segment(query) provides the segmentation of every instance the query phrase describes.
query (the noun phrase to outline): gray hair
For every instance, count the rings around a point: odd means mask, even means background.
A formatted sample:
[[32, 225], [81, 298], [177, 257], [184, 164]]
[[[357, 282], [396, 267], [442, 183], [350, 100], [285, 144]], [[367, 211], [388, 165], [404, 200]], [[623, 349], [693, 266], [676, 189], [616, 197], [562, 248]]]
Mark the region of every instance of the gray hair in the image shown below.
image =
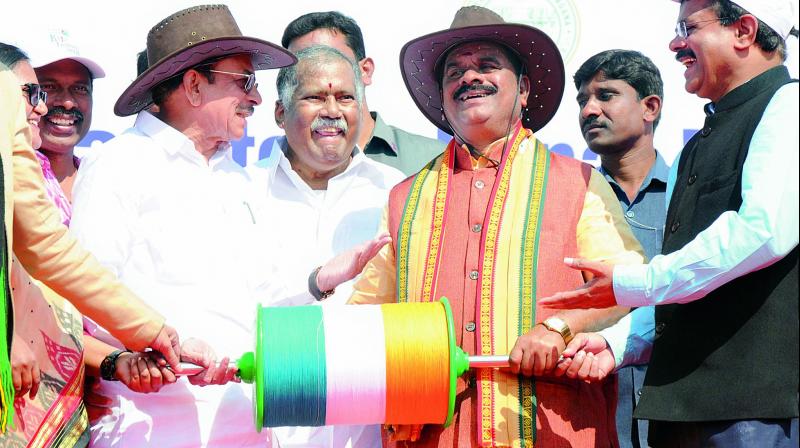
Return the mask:
[[364, 96], [364, 85], [361, 76], [360, 68], [357, 63], [336, 49], [331, 47], [320, 45], [315, 45], [295, 52], [298, 62], [292, 66], [281, 68], [278, 74], [276, 83], [278, 92], [279, 100], [287, 110], [291, 110], [293, 106], [293, 99], [295, 91], [299, 85], [298, 68], [302, 63], [308, 63], [314, 66], [335, 62], [342, 61], [346, 62], [351, 68], [354, 76], [355, 86], [355, 97], [360, 109]]

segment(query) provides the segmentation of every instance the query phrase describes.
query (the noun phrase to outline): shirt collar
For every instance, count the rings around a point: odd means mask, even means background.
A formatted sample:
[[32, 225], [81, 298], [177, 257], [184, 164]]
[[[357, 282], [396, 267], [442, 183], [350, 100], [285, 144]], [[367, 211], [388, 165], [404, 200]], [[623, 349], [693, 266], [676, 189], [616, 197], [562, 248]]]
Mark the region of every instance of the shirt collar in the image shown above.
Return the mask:
[[[275, 139], [273, 146], [273, 151], [278, 151], [278, 159], [275, 168], [283, 171], [295, 184], [299, 188], [303, 188], [310, 189], [310, 187], [301, 179], [297, 173], [293, 170], [286, 154], [288, 150], [288, 141], [284, 135]], [[331, 178], [329, 183], [355, 174], [357, 169], [368, 160], [362, 151], [356, 146], [353, 150], [351, 160], [346, 169], [341, 173]]]
[[371, 144], [373, 139], [377, 138], [383, 140], [388, 146], [394, 154], [397, 154], [397, 147], [398, 147], [391, 128], [385, 123], [376, 111], [371, 111], [370, 114], [375, 122], [372, 136], [367, 145]]
[[[666, 184], [668, 179], [670, 169], [658, 151], [656, 151], [656, 160], [643, 181], [639, 190], [640, 192], [648, 188], [654, 180], [661, 183]], [[603, 175], [610, 184], [619, 187], [619, 185], [607, 170], [601, 166], [598, 167], [598, 171]]]
[[[177, 155], [181, 155], [193, 161], [200, 161], [205, 163], [205, 158], [196, 149], [194, 143], [185, 135], [145, 110], [137, 115], [134, 127], [157, 143], [168, 154], [172, 156]], [[223, 160], [231, 159], [231, 146], [228, 142], [216, 152], [209, 160], [208, 165], [213, 166]]]

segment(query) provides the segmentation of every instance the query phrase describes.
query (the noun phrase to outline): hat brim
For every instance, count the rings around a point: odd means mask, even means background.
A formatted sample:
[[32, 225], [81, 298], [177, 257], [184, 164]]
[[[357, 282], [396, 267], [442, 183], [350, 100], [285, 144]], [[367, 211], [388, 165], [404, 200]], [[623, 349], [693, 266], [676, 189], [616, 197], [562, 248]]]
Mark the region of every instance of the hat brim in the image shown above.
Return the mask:
[[441, 79], [436, 79], [435, 70], [438, 61], [450, 50], [459, 44], [475, 41], [489, 41], [504, 45], [519, 56], [531, 83], [531, 89], [527, 105], [522, 114], [523, 126], [535, 132], [545, 126], [554, 116], [560, 104], [565, 86], [565, 72], [563, 60], [555, 43], [541, 30], [523, 24], [492, 24], [450, 29], [429, 34], [413, 40], [404, 45], [400, 53], [400, 63], [402, 76], [408, 90], [417, 106], [426, 117], [440, 129], [453, 136], [453, 132], [445, 117], [441, 100]]
[[127, 116], [137, 113], [152, 103], [151, 90], [160, 83], [206, 60], [239, 54], [250, 54], [255, 70], [276, 69], [294, 64], [297, 60], [292, 53], [267, 41], [246, 37], [236, 37], [234, 38], [219, 38], [205, 40], [174, 52], [152, 65], [132, 82], [121, 95], [114, 106], [114, 113], [119, 116]]
[[73, 60], [83, 65], [90, 73], [92, 79], [96, 79], [105, 77], [105, 72], [100, 65], [90, 59], [79, 56], [58, 56], [56, 57], [31, 59], [32, 65], [34, 69], [38, 69], [53, 63], [65, 60]]

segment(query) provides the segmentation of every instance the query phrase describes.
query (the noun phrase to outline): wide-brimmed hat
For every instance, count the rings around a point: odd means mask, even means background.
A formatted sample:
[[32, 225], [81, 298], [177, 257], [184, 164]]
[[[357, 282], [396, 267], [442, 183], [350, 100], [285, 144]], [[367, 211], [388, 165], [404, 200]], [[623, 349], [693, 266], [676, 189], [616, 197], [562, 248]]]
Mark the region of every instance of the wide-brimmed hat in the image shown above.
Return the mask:
[[522, 24], [506, 23], [502, 17], [488, 9], [477, 6], [468, 6], [458, 10], [449, 29], [436, 32], [414, 39], [404, 45], [400, 53], [400, 62], [402, 77], [414, 101], [425, 116], [439, 128], [452, 136], [453, 132], [445, 117], [441, 101], [441, 79], [437, 79], [436, 69], [450, 50], [464, 43], [476, 41], [487, 41], [503, 45], [518, 56], [531, 83], [527, 107], [522, 110], [522, 125], [536, 132], [552, 119], [558, 109], [565, 86], [565, 72], [562, 57], [555, 43], [542, 30]]
[[240, 54], [250, 54], [255, 70], [275, 69], [294, 64], [297, 60], [290, 52], [274, 44], [260, 39], [243, 36], [227, 6], [223, 5], [202, 5], [183, 10], [169, 16], [151, 29], [147, 37], [147, 57], [150, 66], [130, 84], [118, 99], [114, 107], [115, 115], [125, 116], [137, 113], [152, 103], [151, 93], [153, 88], [163, 82], [204, 61]]

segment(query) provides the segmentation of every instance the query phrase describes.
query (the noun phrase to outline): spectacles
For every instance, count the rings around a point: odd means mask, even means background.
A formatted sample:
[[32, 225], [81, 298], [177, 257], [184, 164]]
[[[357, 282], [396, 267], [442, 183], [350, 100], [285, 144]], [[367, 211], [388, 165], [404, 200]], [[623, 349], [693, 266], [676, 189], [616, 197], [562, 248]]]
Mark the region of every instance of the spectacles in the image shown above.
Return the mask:
[[47, 96], [47, 92], [43, 90], [40, 84], [32, 83], [22, 84], [22, 90], [27, 93], [29, 102], [32, 107], [37, 107], [40, 102], [46, 103]]
[[230, 75], [234, 76], [245, 77], [247, 78], [244, 85], [243, 89], [245, 93], [250, 93], [250, 91], [258, 86], [256, 82], [256, 77], [255, 73], [245, 74], [247, 73], [240, 73], [224, 71], [209, 69], [208, 71], [213, 73], [217, 73]]
[[675, 33], [678, 37], [682, 39], [686, 39], [696, 27], [698, 24], [718, 21], [727, 19], [729, 18], [719, 17], [717, 18], [711, 19], [692, 22], [687, 24], [686, 20], [679, 21], [676, 25], [675, 29]]

